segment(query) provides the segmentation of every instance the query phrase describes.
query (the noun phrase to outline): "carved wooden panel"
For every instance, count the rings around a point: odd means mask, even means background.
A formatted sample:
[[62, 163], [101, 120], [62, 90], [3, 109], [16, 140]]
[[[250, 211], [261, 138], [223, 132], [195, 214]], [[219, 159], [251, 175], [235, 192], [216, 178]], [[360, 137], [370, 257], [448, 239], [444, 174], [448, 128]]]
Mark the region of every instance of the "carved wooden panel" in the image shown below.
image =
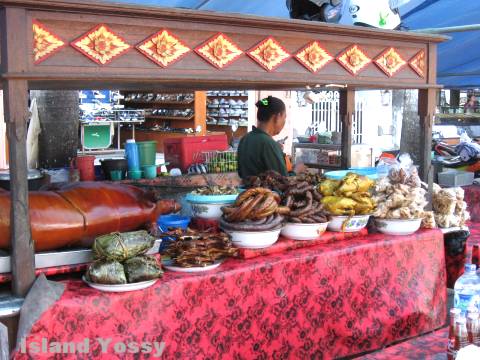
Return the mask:
[[[65, 46], [52, 55], [36, 65], [34, 58], [33, 33], [27, 46], [28, 72], [20, 75], [26, 78], [35, 78], [31, 82], [38, 86], [55, 87], [54, 80], [67, 80], [70, 87], [81, 86], [90, 82], [112, 86], [134, 86], [133, 82], [154, 84], [165, 88], [188, 86], [193, 89], [204, 89], [214, 87], [229, 87], [234, 82], [238, 88], [293, 88], [308, 85], [345, 84], [353, 87], [402, 88], [424, 88], [434, 86], [428, 82], [429, 77], [420, 75], [413, 66], [404, 66], [390, 76], [372, 62], [365, 63], [359, 71], [349, 71], [337, 61], [332, 61], [328, 56], [335, 58], [356, 45], [368, 59], [377, 59], [386, 49], [394, 47], [399, 56], [407, 61], [422, 52], [425, 56], [424, 62], [428, 70], [431, 61], [429, 47], [440, 40], [430, 36], [407, 35], [396, 32], [376, 31], [369, 29], [339, 27], [320, 23], [256, 18], [246, 16], [210, 14], [176, 10], [156, 10], [151, 14], [138, 10], [138, 14], [133, 10], [120, 16], [112, 8], [110, 16], [103, 8], [105, 13], [86, 12], [79, 4], [76, 12], [28, 10], [26, 27], [31, 34], [32, 22], [38, 21], [68, 44], [73, 42], [101, 24], [125, 44], [125, 49], [112, 60], [94, 62], [71, 46]], [[140, 50], [140, 46], [166, 28], [184, 48], [182, 55], [167, 64], [155, 60], [154, 53], [147, 54]], [[222, 34], [237, 47], [235, 57], [224, 67], [205, 60], [205, 56], [199, 54], [198, 49], [218, 34]], [[264, 39], [274, 39], [277, 51], [271, 46], [261, 53], [271, 60], [278, 54], [279, 63], [268, 66], [246, 54], [259, 44], [265, 44]], [[317, 64], [311, 68], [297, 57], [312, 44], [321, 44], [324, 55], [315, 51], [307, 56]], [[157, 57], [167, 50], [156, 42]], [[321, 56], [330, 61], [322, 61]], [[197, 49], [192, 52], [185, 49]]]

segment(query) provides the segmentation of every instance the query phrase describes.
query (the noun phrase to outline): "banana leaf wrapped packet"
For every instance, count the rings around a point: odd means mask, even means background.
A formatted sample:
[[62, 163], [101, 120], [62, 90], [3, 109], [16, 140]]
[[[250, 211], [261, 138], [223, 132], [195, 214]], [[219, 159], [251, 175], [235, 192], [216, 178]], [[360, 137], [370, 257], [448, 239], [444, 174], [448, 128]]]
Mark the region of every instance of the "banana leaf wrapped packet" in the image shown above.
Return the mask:
[[94, 283], [101, 284], [126, 284], [127, 280], [124, 269], [123, 265], [117, 261], [113, 261], [97, 260], [90, 265], [87, 271], [86, 276], [87, 280]]
[[155, 240], [155, 238], [148, 234], [148, 232], [144, 230], [121, 233], [113, 233], [101, 236], [96, 238], [92, 247], [95, 259], [114, 260], [121, 262], [139, 255], [145, 254], [149, 249], [153, 247]]
[[132, 258], [125, 261], [124, 266], [126, 275], [129, 283], [133, 283], [138, 282], [156, 279], [162, 276], [163, 272], [158, 264], [157, 259], [153, 256], [145, 255], [143, 256], [137, 256]]

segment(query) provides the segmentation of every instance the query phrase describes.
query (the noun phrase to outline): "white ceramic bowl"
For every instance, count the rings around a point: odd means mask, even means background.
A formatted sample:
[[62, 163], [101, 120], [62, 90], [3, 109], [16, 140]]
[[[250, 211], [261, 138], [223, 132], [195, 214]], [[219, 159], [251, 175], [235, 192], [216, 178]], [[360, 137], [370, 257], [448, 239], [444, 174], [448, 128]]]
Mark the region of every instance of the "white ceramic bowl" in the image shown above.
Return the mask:
[[415, 233], [420, 228], [422, 219], [383, 219], [375, 218], [376, 228], [381, 232], [388, 235], [409, 235]]
[[297, 240], [315, 240], [319, 238], [326, 230], [328, 225], [328, 221], [324, 223], [308, 224], [290, 223], [286, 223], [281, 232], [282, 236], [290, 239]]
[[232, 203], [191, 203], [192, 215], [194, 217], [210, 220], [219, 220], [223, 214], [221, 210], [222, 207], [230, 205]]
[[357, 215], [352, 217], [346, 216], [330, 216], [330, 221], [328, 225], [328, 230], [335, 232], [356, 232], [366, 227], [369, 219], [370, 215]]
[[106, 292], [126, 292], [144, 289], [151, 286], [156, 283], [157, 279], [149, 280], [135, 283], [119, 284], [112, 284], [114, 285], [106, 284], [99, 284], [88, 281], [84, 275], [82, 279], [86, 284], [95, 289]]
[[224, 230], [232, 237], [232, 241], [235, 246], [239, 248], [244, 248], [255, 249], [266, 248], [274, 244], [278, 239], [281, 231], [281, 227], [274, 230], [255, 232], [236, 231]]

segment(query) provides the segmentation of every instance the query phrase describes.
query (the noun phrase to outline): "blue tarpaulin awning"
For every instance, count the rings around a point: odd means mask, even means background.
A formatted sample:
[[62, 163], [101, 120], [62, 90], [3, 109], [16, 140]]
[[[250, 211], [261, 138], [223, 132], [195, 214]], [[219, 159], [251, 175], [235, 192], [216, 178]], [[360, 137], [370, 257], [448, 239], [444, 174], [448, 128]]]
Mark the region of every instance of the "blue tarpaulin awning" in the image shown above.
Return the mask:
[[104, 2], [132, 4], [137, 5], [143, 5], [161, 7], [172, 7], [211, 11], [246, 14], [262, 16], [273, 17], [289, 18], [289, 14], [285, 0], [248, 0], [244, 1], [210, 0], [100, 0]]
[[[443, 85], [447, 88], [473, 88], [480, 87], [480, 30], [472, 31], [449, 33], [444, 33], [452, 38], [451, 40], [438, 45], [438, 55], [437, 82]], [[431, 28], [441, 28], [476, 24], [480, 23], [480, 1], [436, 0], [427, 0], [423, 4], [404, 15], [403, 20], [404, 25], [413, 30]]]
[[[448, 88], [471, 88], [480, 87], [480, 45], [477, 39], [480, 38], [480, 31], [467, 31], [469, 32], [450, 33], [446, 34], [453, 38], [449, 41], [439, 44], [438, 53], [437, 82]], [[414, 30], [430, 28], [440, 28], [480, 23], [480, 0], [460, 2], [456, 0], [412, 0], [408, 6], [420, 4], [404, 15], [401, 7], [402, 18], [404, 25], [409, 29]], [[247, 14], [272, 17], [290, 18], [285, 0], [251, 0], [237, 1], [215, 0], [99, 0], [104, 2], [143, 5], [160, 7], [172, 7], [223, 12]]]

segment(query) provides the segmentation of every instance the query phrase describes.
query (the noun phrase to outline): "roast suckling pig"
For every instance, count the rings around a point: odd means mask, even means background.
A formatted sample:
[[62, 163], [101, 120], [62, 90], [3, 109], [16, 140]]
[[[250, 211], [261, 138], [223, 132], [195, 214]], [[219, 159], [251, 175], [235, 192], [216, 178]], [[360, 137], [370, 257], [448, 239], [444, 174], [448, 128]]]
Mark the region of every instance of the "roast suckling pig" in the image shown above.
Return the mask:
[[[95, 237], [101, 235], [113, 232], [126, 232], [148, 227], [155, 223], [159, 215], [179, 211], [180, 205], [172, 200], [161, 200], [157, 202], [145, 191], [135, 186], [96, 182], [81, 182], [67, 185], [56, 191], [33, 191], [29, 193], [29, 204], [32, 235], [36, 251], [52, 250], [70, 246], [91, 246]], [[8, 249], [10, 245], [10, 192], [0, 192], [0, 249]]]

